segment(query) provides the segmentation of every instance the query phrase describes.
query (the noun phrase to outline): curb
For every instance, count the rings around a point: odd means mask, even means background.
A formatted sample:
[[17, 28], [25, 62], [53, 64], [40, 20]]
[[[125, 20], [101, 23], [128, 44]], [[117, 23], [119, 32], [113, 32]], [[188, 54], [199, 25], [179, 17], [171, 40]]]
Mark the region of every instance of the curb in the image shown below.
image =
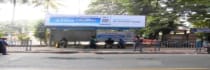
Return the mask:
[[79, 53], [75, 51], [8, 51], [8, 53], [67, 53], [65, 54], [70, 53]]
[[[102, 54], [197, 54], [195, 53], [189, 52], [191, 53], [187, 52], [141, 52], [143, 53], [139, 52], [131, 52], [133, 51], [129, 52], [117, 52], [113, 51], [109, 52], [97, 51], [8, 51], [8, 53], [51, 53], [64, 54], [68, 54], [83, 53], [87, 53]], [[208, 54], [206, 53], [196, 53], [199, 54]]]

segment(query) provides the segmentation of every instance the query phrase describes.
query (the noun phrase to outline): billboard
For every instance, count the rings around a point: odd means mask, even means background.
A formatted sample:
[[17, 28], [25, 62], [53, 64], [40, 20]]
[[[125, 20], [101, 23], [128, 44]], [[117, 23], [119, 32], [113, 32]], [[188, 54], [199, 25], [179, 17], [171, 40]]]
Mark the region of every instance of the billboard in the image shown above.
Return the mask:
[[100, 27], [98, 28], [103, 27], [116, 27], [133, 28], [140, 28], [145, 27], [145, 23], [146, 17], [144, 16], [136, 16], [120, 15], [49, 15], [46, 17], [45, 26], [51, 27], [49, 26], [59, 26], [76, 27]]
[[109, 38], [113, 39], [115, 41], [119, 41], [119, 39], [122, 39], [126, 41], [133, 41], [134, 36], [135, 36], [134, 32], [130, 31], [122, 32], [118, 32], [114, 31], [116, 32], [108, 31], [98, 31], [96, 35], [97, 40], [100, 41], [104, 41], [108, 39]]

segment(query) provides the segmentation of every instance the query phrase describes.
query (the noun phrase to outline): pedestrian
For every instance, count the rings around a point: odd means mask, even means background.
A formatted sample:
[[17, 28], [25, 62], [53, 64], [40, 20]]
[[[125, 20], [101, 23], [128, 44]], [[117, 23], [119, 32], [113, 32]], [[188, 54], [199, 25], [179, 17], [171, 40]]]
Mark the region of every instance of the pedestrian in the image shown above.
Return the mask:
[[205, 39], [203, 41], [203, 47], [206, 48], [207, 48], [207, 53], [210, 54], [210, 49], [208, 41]]
[[161, 44], [160, 40], [155, 39], [153, 40], [155, 51], [160, 51]]
[[125, 41], [124, 40], [120, 38], [118, 42], [118, 48], [125, 48]]
[[7, 53], [6, 46], [8, 46], [7, 42], [6, 41], [5, 42], [6, 38], [0, 38], [0, 51], [2, 54], [3, 55], [7, 55]]
[[95, 49], [97, 48], [96, 41], [97, 43], [95, 36], [91, 36], [90, 42], [89, 43], [89, 47]]
[[207, 47], [206, 46], [207, 50], [207, 53], [210, 54], [210, 48], [209, 43]]
[[136, 36], [134, 40], [134, 50], [135, 52], [137, 47], [138, 47], [140, 52], [143, 52], [143, 44], [142, 46], [143, 39], [139, 39], [141, 38], [138, 36]]
[[196, 41], [196, 46], [195, 44], [196, 52], [196, 53], [200, 53], [201, 52], [202, 44], [202, 40], [199, 38], [197, 38]]
[[68, 40], [64, 37], [60, 40], [59, 45], [60, 46], [64, 46], [62, 47], [67, 48], [68, 42]]
[[105, 44], [104, 48], [112, 48], [114, 44], [114, 40], [111, 39], [113, 38], [108, 38], [108, 40], [105, 40]]

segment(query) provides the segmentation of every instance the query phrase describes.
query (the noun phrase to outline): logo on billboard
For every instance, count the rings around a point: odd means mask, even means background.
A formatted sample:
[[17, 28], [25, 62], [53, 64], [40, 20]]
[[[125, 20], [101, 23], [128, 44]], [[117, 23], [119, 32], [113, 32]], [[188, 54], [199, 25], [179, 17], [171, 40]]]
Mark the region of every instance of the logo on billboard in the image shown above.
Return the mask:
[[103, 16], [101, 19], [101, 25], [110, 25], [111, 23], [110, 22], [110, 18], [107, 16]]

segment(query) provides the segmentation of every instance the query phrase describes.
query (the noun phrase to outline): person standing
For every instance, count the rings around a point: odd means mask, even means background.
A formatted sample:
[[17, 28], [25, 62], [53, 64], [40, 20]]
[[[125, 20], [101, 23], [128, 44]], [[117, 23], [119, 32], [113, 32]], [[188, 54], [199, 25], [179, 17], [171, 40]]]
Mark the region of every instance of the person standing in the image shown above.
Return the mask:
[[91, 36], [89, 47], [92, 48], [96, 49], [97, 48], [96, 43], [97, 42], [95, 38], [95, 36]]
[[137, 36], [136, 36], [134, 40], [134, 51], [136, 51], [136, 48], [139, 47], [139, 51], [142, 52], [143, 52], [143, 48], [142, 44], [143, 40], [139, 38], [141, 37]]
[[207, 53], [210, 54], [210, 46], [209, 45], [205, 48], [207, 48]]
[[210, 54], [210, 49], [208, 41], [205, 39], [203, 41], [203, 47], [206, 48], [207, 48], [207, 53]]
[[202, 41], [199, 37], [198, 39], [197, 37], [195, 46], [196, 50], [196, 53], [200, 53], [201, 51], [202, 45]]
[[161, 43], [161, 41], [156, 39], [153, 40], [155, 50], [154, 48], [155, 51], [160, 51]]
[[68, 42], [68, 40], [67, 39], [63, 37], [60, 41], [60, 46], [63, 46], [63, 48], [67, 48]]
[[6, 38], [0, 38], [0, 50], [2, 54], [3, 55], [7, 55], [6, 45], [7, 46], [8, 46], [7, 42], [6, 41], [5, 42]]
[[118, 42], [118, 48], [125, 48], [125, 41], [124, 40], [120, 38]]

